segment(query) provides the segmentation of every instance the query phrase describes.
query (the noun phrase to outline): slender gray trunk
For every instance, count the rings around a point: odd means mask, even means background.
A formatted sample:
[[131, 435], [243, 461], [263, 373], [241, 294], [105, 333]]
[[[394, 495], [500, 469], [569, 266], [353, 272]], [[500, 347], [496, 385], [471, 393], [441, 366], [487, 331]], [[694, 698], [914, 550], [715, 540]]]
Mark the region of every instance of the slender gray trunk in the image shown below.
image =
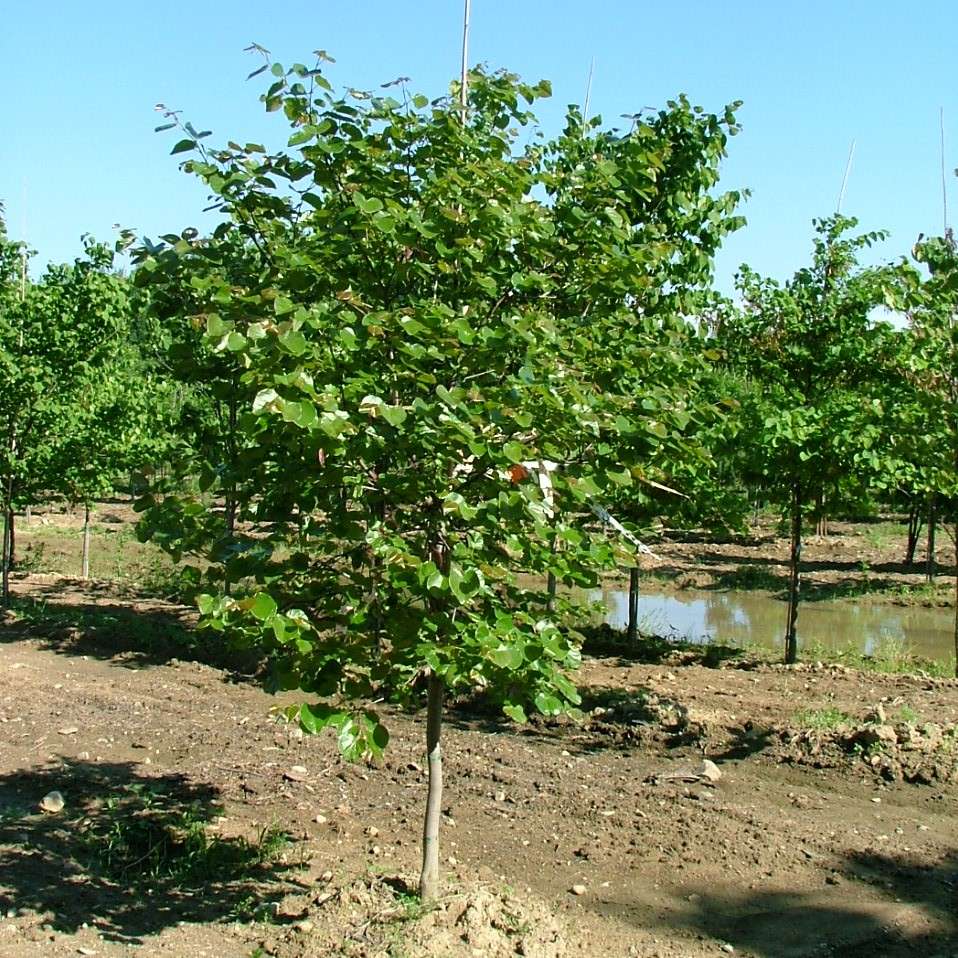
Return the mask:
[[428, 787], [422, 846], [422, 869], [420, 879], [420, 897], [423, 902], [433, 901], [439, 894], [439, 832], [442, 796], [442, 763], [440, 742], [444, 688], [442, 679], [431, 672], [428, 679], [427, 726], [426, 736], [428, 768]]
[[[557, 580], [554, 572], [550, 571], [547, 576], [547, 593], [546, 610], [549, 614], [555, 611], [557, 587]], [[552, 527], [552, 539], [550, 549], [552, 555], [556, 554], [559, 547], [558, 538], [555, 531], [555, 525], [556, 521], [553, 517]]]
[[785, 640], [785, 664], [794, 664], [797, 660], [797, 621], [800, 592], [800, 570], [802, 539], [802, 501], [800, 487], [794, 487], [793, 492], [791, 524], [790, 570], [788, 610]]
[[90, 562], [90, 547], [91, 535], [90, 510], [88, 502], [85, 506], [82, 545], [81, 576], [83, 580], [89, 580]]
[[936, 544], [937, 502], [936, 494], [932, 493], [929, 500], [928, 511], [926, 555], [926, 578], [929, 583], [934, 581], [936, 572], [935, 555]]
[[635, 567], [630, 570], [630, 580], [628, 606], [628, 620], [627, 637], [629, 642], [634, 643], [638, 640], [638, 615], [639, 593], [639, 569]]
[[[236, 518], [238, 507], [235, 473], [237, 462], [236, 435], [238, 416], [236, 392], [236, 385], [234, 380], [234, 390], [230, 397], [228, 411], [228, 432], [226, 443], [229, 477], [225, 493], [225, 531], [228, 544], [232, 545], [235, 534]], [[224, 566], [224, 592], [229, 596], [231, 585], [228, 571], [229, 551]]]

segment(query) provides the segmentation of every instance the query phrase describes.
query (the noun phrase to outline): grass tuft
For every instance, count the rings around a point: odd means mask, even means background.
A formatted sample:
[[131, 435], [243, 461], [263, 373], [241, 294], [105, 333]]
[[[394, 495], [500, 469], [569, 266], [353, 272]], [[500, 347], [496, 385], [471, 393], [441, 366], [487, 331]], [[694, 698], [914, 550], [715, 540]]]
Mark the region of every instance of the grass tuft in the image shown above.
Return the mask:
[[230, 881], [253, 876], [261, 867], [275, 861], [291, 843], [289, 834], [273, 826], [263, 829], [256, 842], [234, 837], [227, 840], [211, 832], [210, 816], [217, 811], [199, 803], [183, 805], [160, 789], [145, 783], [123, 785], [118, 793], [104, 799], [97, 815], [86, 818], [80, 827], [81, 848], [98, 872], [114, 880], [126, 883], [165, 882], [173, 887], [202, 885], [212, 881]]
[[827, 707], [820, 709], [804, 709], [796, 713], [794, 720], [796, 724], [804, 728], [822, 731], [836, 728], [844, 724], [850, 723], [853, 719], [846, 712], [834, 707]]

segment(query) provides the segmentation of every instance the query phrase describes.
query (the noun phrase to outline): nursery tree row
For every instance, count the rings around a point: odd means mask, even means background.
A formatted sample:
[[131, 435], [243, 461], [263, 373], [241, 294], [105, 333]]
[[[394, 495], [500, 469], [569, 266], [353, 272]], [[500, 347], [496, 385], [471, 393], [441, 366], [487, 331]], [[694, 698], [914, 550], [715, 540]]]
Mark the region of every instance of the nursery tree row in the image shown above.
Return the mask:
[[4, 586], [14, 556], [14, 510], [53, 494], [87, 506], [134, 469], [150, 477], [138, 505], [142, 532], [182, 562], [205, 626], [268, 655], [274, 689], [300, 689], [309, 700], [287, 715], [310, 733], [331, 727], [348, 757], [382, 754], [389, 732], [369, 702], [425, 703], [430, 789], [424, 835], [423, 896], [437, 892], [442, 702], [451, 694], [480, 693], [516, 722], [576, 712], [581, 613], [556, 585], [590, 587], [611, 566], [638, 566], [641, 545], [667, 523], [739, 528], [756, 491], [778, 507], [791, 532], [791, 571], [784, 658], [795, 661], [803, 529], [857, 502], [906, 496], [946, 514], [958, 493], [958, 260], [951, 237], [921, 241], [906, 261], [863, 267], [859, 258], [882, 234], [857, 234], [855, 220], [835, 215], [816, 223], [810, 264], [781, 284], [742, 267], [735, 303], [713, 292], [713, 256], [728, 233], [743, 226], [739, 192], [719, 188], [719, 168], [737, 124], [734, 103], [717, 116], [680, 99], [611, 127], [571, 106], [557, 136], [542, 131], [532, 109], [550, 86], [476, 68], [436, 99], [413, 93], [404, 79], [376, 92], [334, 89], [321, 54], [313, 65], [263, 62], [270, 79], [261, 102], [289, 126], [281, 149], [232, 139], [217, 144], [171, 110], [161, 128], [173, 132], [184, 170], [204, 183], [221, 223], [206, 236], [190, 227], [135, 248], [130, 279], [116, 272], [111, 251], [89, 240], [83, 259], [28, 280], [23, 247], [0, 236], [0, 506], [5, 514]]

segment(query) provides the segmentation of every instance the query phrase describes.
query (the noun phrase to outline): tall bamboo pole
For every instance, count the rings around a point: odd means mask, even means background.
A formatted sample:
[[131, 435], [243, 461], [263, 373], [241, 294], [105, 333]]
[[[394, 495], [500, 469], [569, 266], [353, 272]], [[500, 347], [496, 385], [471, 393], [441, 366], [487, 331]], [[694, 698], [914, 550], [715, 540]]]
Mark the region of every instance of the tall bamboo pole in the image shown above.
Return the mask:
[[[439, 894], [440, 882], [439, 828], [440, 824], [443, 784], [443, 772], [441, 748], [441, 737], [444, 682], [440, 676], [430, 671], [427, 682], [427, 719], [426, 740], [428, 779], [426, 806], [424, 818], [422, 848], [422, 865], [419, 884], [420, 897], [423, 902], [434, 901]], [[468, 88], [468, 46], [471, 4], [471, 0], [464, 0], [460, 94], [460, 117], [464, 126], [467, 120]], [[436, 563], [448, 575], [448, 549], [442, 548], [442, 561]]]
[[855, 149], [856, 141], [852, 139], [846, 164], [836, 207], [836, 213], [840, 214], [850, 172]]
[[471, 8], [471, 0], [464, 0], [464, 9], [462, 43], [461, 66], [460, 99], [461, 116], [464, 124], [466, 119], [468, 88], [468, 48]]
[[943, 234], [947, 240], [949, 231], [947, 200], [947, 181], [945, 157], [944, 110], [940, 106], [939, 117], [940, 147], [940, 165], [942, 192], [943, 214]]
[[592, 56], [587, 83], [586, 94], [583, 109], [583, 124], [588, 120], [591, 101], [591, 97], [593, 80], [595, 63], [595, 58]]

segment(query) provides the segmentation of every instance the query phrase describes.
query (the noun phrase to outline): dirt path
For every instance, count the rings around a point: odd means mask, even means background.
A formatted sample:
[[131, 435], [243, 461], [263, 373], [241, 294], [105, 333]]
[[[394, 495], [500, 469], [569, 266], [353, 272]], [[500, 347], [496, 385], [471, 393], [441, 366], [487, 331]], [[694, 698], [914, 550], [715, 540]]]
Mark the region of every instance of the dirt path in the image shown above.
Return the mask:
[[[916, 730], [930, 720], [947, 733], [958, 717], [958, 684], [821, 669], [713, 669], [670, 662], [649, 666], [607, 658], [588, 661], [582, 675], [592, 711], [587, 724], [515, 729], [466, 709], [451, 710], [445, 734], [447, 785], [443, 850], [449, 889], [507, 889], [537, 926], [556, 915], [555, 952], [523, 944], [501, 954], [693, 956], [729, 953], [758, 956], [951, 954], [955, 949], [958, 868], [953, 738], [946, 738], [924, 785], [895, 780], [907, 762], [891, 767], [888, 752], [842, 750], [832, 730], [805, 728], [842, 712], [859, 722], [878, 705]], [[115, 634], [108, 646], [77, 631], [39, 638], [7, 625], [0, 650], [0, 905], [0, 956], [126, 955], [250, 956], [389, 955], [415, 954], [417, 921], [392, 920], [392, 938], [373, 932], [386, 904], [406, 900], [378, 876], [415, 876], [424, 785], [421, 724], [417, 716], [390, 715], [393, 740], [382, 768], [341, 763], [331, 736], [303, 739], [268, 714], [278, 700], [225, 672], [196, 663], [125, 653]], [[131, 785], [170, 797], [184, 808], [223, 804], [213, 827], [224, 842], [256, 841], [263, 829], [278, 825], [296, 839], [252, 881], [215, 881], [189, 891], [158, 879], [151, 894], [87, 865], [91, 829], [102, 839], [116, 814], [103, 805], [129, 797]], [[723, 773], [715, 784], [668, 779], [706, 754]], [[62, 792], [67, 807], [55, 816], [37, 813], [37, 803], [54, 788]], [[455, 954], [484, 953], [478, 931]]]

